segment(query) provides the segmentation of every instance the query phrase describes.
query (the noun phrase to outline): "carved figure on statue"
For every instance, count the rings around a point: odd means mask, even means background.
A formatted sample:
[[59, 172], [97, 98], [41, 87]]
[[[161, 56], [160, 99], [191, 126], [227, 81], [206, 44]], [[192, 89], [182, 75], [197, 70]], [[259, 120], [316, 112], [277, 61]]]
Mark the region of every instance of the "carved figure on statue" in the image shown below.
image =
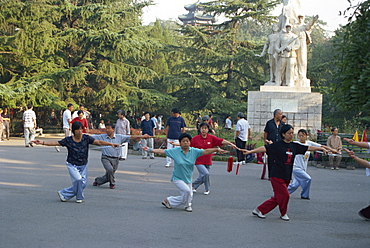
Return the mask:
[[275, 48], [276, 47], [276, 43], [279, 38], [280, 34], [279, 33], [279, 28], [277, 24], [272, 24], [272, 29], [273, 33], [269, 35], [265, 44], [263, 50], [261, 54], [255, 54], [255, 56], [262, 57], [266, 54], [266, 49], [269, 57], [270, 73], [270, 79], [268, 83], [273, 84], [275, 84], [276, 80], [276, 71], [279, 57]]
[[298, 23], [298, 13], [300, 13], [301, 6], [300, 4], [300, 0], [283, 0], [283, 7], [282, 12], [278, 19], [279, 19], [279, 28], [283, 31], [288, 23], [293, 24]]
[[310, 32], [312, 27], [318, 19], [319, 17], [318, 15], [314, 16], [312, 20], [309, 24], [305, 24], [304, 21], [305, 20], [304, 16], [300, 14], [299, 16], [298, 14], [298, 23], [293, 29], [293, 33], [294, 33], [299, 37], [300, 45], [299, 49], [297, 51], [297, 67], [298, 79], [297, 77], [298, 86], [305, 87], [310, 87], [310, 81], [307, 77], [307, 56], [308, 50], [307, 46], [312, 42], [310, 35]]
[[286, 86], [295, 87], [295, 74], [297, 54], [296, 51], [299, 49], [300, 45], [299, 37], [295, 34], [291, 32], [292, 30], [292, 25], [288, 23], [285, 27], [286, 31], [281, 34], [276, 44], [275, 48], [278, 53], [279, 57], [280, 57], [276, 72], [276, 85], [281, 86]]

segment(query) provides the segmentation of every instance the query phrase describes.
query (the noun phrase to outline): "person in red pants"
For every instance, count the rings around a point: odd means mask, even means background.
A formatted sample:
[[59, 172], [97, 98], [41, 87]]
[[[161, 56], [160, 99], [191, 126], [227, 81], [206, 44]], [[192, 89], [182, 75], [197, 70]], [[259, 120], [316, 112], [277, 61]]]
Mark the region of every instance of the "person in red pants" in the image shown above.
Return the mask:
[[260, 205], [255, 209], [253, 210], [252, 214], [260, 218], [265, 218], [265, 214], [267, 214], [277, 206], [279, 206], [280, 214], [280, 219], [287, 221], [289, 220], [287, 213], [290, 195], [287, 188], [291, 179], [295, 156], [298, 154], [305, 154], [306, 151], [322, 151], [326, 153], [325, 148], [321, 147], [305, 146], [298, 143], [292, 142], [294, 134], [294, 128], [288, 124], [282, 127], [280, 132], [283, 138], [283, 140], [251, 150], [243, 150], [243, 154], [266, 152], [268, 156], [272, 155], [274, 159], [272, 162], [270, 177], [270, 181], [274, 192], [274, 196]]

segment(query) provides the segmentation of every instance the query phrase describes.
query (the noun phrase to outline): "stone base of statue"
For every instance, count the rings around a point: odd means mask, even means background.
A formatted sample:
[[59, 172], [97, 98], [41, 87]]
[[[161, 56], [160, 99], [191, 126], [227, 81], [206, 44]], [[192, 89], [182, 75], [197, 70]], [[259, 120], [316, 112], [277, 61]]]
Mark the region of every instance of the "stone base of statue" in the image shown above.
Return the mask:
[[260, 91], [248, 91], [248, 112], [247, 118], [252, 128], [252, 132], [263, 132], [267, 121], [273, 118], [273, 111], [280, 108], [287, 117], [287, 123], [293, 126], [296, 132], [300, 129], [305, 129], [310, 132], [314, 133], [321, 128], [322, 110], [322, 94], [318, 93], [311, 93], [311, 88], [309, 87], [270, 86], [266, 85], [260, 87]]

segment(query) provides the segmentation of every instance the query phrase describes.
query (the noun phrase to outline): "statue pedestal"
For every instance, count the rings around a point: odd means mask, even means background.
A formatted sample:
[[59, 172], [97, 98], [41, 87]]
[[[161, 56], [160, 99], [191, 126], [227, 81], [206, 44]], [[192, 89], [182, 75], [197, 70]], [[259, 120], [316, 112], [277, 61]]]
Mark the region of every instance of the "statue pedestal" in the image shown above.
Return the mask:
[[263, 132], [267, 121], [273, 118], [273, 111], [276, 109], [281, 109], [286, 116], [289, 124], [293, 126], [296, 132], [300, 129], [304, 129], [309, 130], [314, 133], [321, 128], [322, 110], [322, 94], [318, 93], [311, 93], [311, 87], [298, 87], [276, 86], [261, 86], [261, 91], [248, 91], [248, 121], [251, 126], [253, 132]]

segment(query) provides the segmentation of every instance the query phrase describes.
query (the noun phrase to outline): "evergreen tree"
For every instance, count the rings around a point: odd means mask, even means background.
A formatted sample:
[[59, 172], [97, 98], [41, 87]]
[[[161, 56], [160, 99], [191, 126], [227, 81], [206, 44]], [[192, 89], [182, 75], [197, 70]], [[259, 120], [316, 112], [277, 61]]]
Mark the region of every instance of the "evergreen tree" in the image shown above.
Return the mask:
[[370, 1], [366, 0], [356, 6], [348, 8], [347, 12], [353, 11], [349, 18], [349, 23], [340, 30], [336, 32], [338, 42], [334, 43], [338, 52], [336, 58], [336, 63], [338, 68], [338, 72], [336, 75], [336, 81], [332, 84], [333, 98], [338, 105], [340, 107], [357, 111], [362, 111], [368, 109], [370, 106], [369, 92], [370, 72], [370, 49], [369, 51], [370, 43]]
[[147, 34], [148, 28], [141, 26], [141, 20], [142, 8], [149, 5], [151, 1], [123, 0], [118, 2], [110, 0], [98, 1], [74, 1], [60, 0], [44, 1], [8, 0], [0, 4], [0, 28], [1, 38], [0, 63], [2, 67], [0, 82], [0, 105], [7, 105], [13, 107], [31, 102], [36, 106], [49, 106], [55, 108], [64, 108], [67, 102], [81, 103], [108, 111], [114, 109], [116, 105], [128, 107], [142, 103], [151, 106], [160, 99], [168, 102], [174, 99], [155, 90], [143, 88], [141, 84], [145, 82], [150, 82], [158, 76], [157, 71], [163, 68], [149, 68], [153, 60], [159, 56], [157, 51], [163, 46], [154, 39], [149, 39]]
[[165, 79], [172, 84], [173, 88], [171, 94], [179, 99], [179, 104], [186, 107], [187, 111], [208, 110], [217, 114], [223, 114], [235, 112], [246, 109], [247, 94], [249, 90], [255, 89], [262, 84], [261, 71], [261, 67], [254, 55], [254, 50], [256, 45], [246, 40], [242, 40], [241, 28], [243, 24], [254, 21], [259, 23], [264, 22], [270, 22], [275, 18], [268, 14], [274, 8], [278, 1], [256, 0], [246, 0], [242, 1], [214, 1], [207, 3], [201, 5], [205, 12], [217, 16], [224, 15], [229, 19], [219, 25], [207, 26], [184, 26], [181, 31], [184, 35], [184, 40], [180, 48], [184, 57], [182, 63], [175, 66], [173, 74]]

